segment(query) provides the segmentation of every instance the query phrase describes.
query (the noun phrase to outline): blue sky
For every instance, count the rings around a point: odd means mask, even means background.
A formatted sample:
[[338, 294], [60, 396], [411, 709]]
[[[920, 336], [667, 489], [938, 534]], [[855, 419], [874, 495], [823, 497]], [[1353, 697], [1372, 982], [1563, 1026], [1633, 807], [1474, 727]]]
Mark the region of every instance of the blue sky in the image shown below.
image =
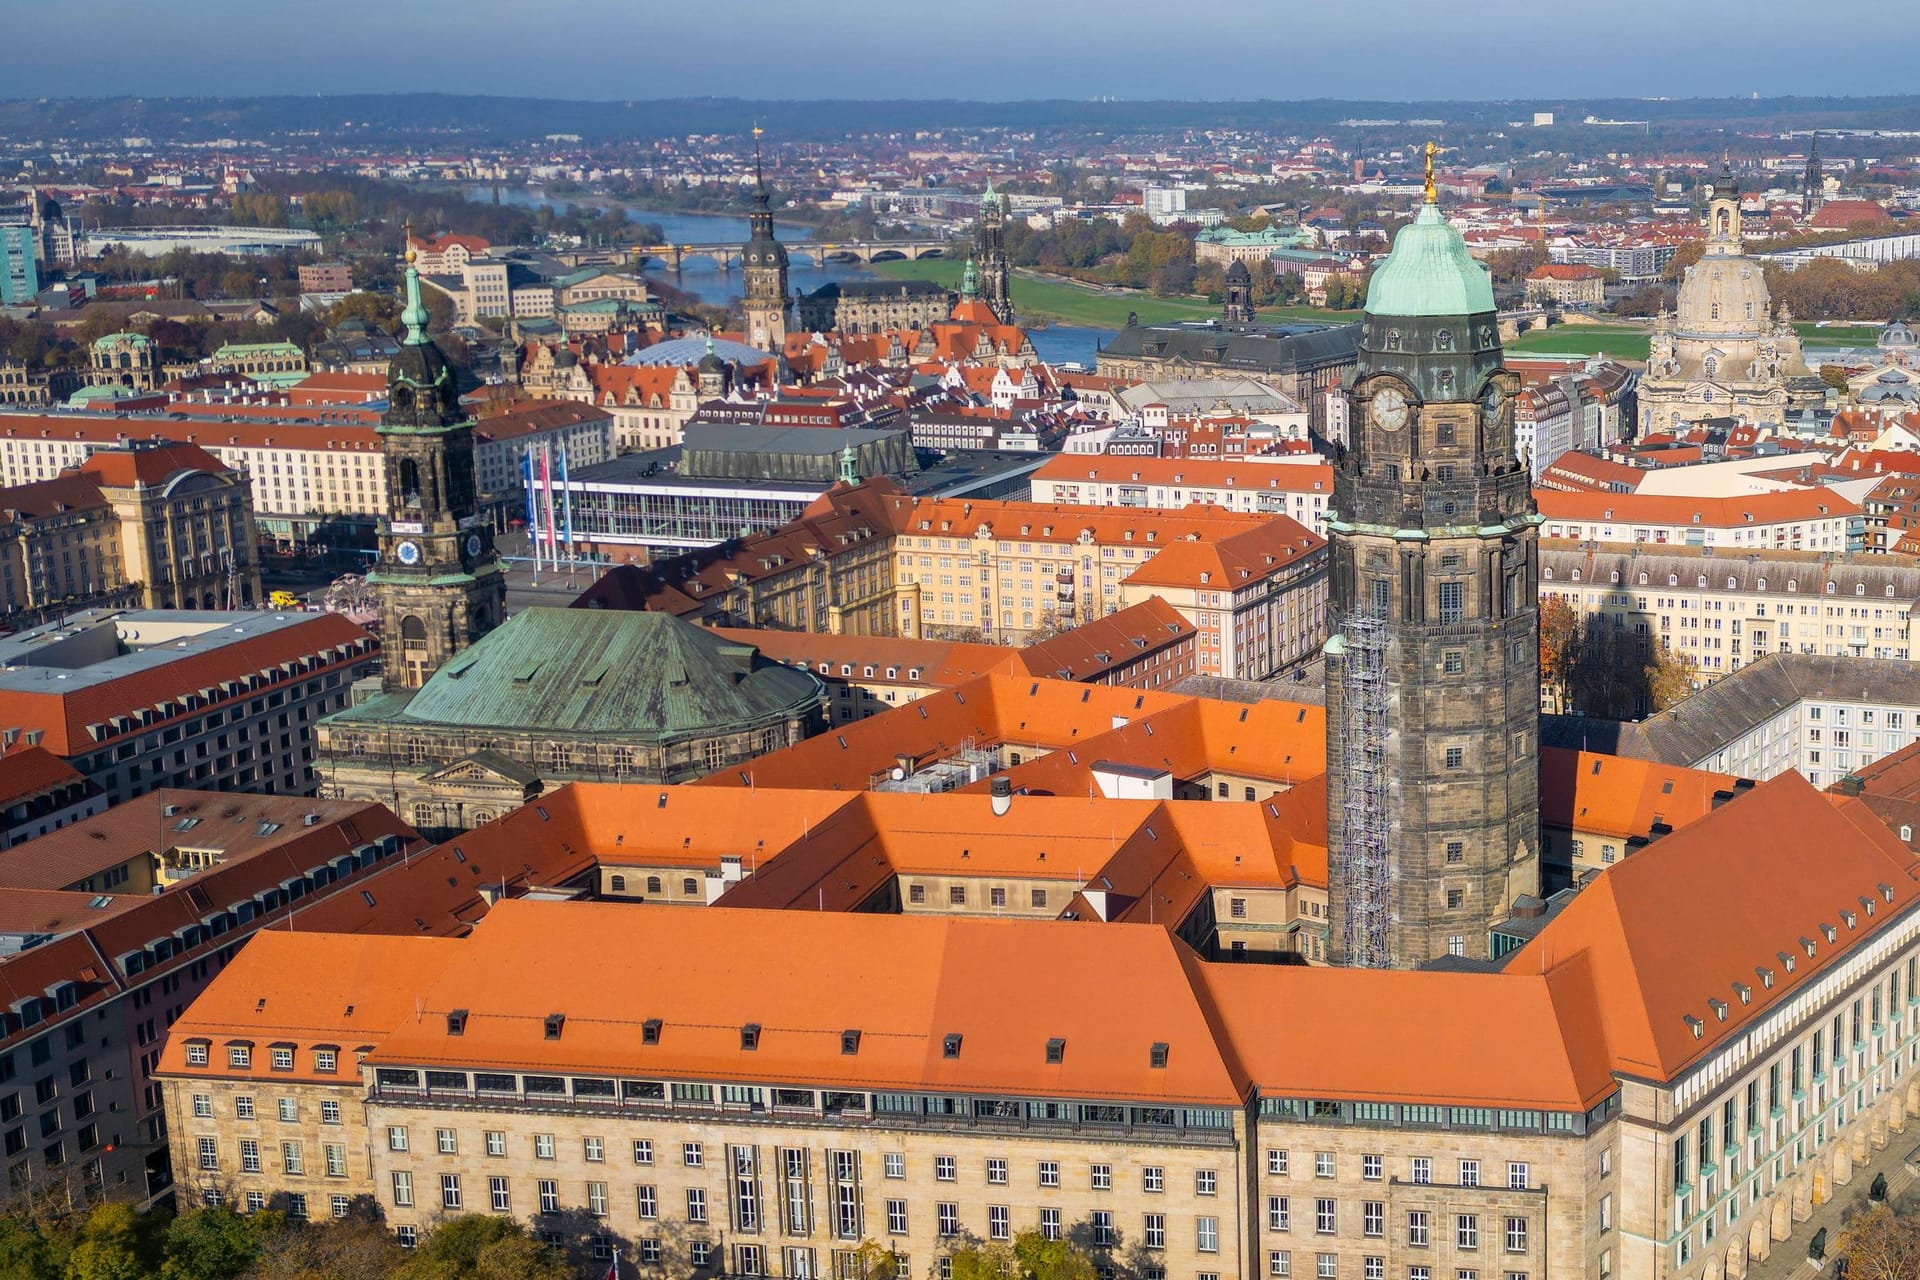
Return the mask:
[[699, 95], [798, 98], [1277, 98], [1479, 99], [1516, 97], [1861, 95], [1910, 92], [1920, 34], [1893, 0], [1599, 0], [1228, 0], [1193, 5], [1150, 0], [967, 0], [932, 6], [884, 0], [340, 0], [325, 5], [279, 0], [25, 0], [10, 6], [0, 50], [0, 97], [366, 92], [401, 88], [598, 99]]

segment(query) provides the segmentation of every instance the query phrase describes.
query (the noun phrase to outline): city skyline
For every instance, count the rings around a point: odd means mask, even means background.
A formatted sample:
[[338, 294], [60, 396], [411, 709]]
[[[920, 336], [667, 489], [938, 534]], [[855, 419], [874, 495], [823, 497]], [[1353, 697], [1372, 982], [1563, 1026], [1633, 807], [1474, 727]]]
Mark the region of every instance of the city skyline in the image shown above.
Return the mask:
[[[1538, 5], [1488, 0], [1469, 26], [1444, 7], [1389, 0], [1373, 7], [1363, 32], [1344, 11], [1300, 8], [1288, 13], [1240, 0], [1215, 6], [1218, 40], [1199, 33], [1185, 46], [1163, 44], [1152, 33], [1163, 16], [1144, 4], [1072, 0], [1038, 9], [1004, 0], [981, 0], [963, 19], [975, 39], [932, 40], [871, 0], [840, 7], [829, 21], [795, 20], [792, 11], [761, 0], [635, 12], [596, 0], [569, 8], [569, 22], [527, 25], [525, 9], [495, 0], [424, 0], [400, 10], [367, 8], [364, 21], [311, 26], [289, 42], [280, 10], [223, 0], [197, 0], [161, 13], [125, 0], [91, 0], [78, 6], [24, 11], [0, 62], [10, 96], [172, 96], [212, 86], [229, 95], [419, 90], [463, 93], [503, 84], [522, 95], [610, 101], [681, 96], [1005, 100], [1099, 97], [1231, 100], [1316, 98], [1409, 101], [1607, 97], [1704, 97], [1898, 93], [1909, 85], [1897, 68], [1920, 39], [1896, 28], [1877, 33], [1877, 59], [1849, 64], [1843, 84], [1832, 68], [1858, 47], [1854, 17], [1871, 18], [1869, 5], [1843, 3], [1820, 24], [1791, 28], [1795, 11], [1773, 0], [1757, 6], [1710, 0], [1680, 30], [1664, 24], [1668, 9], [1649, 0], [1629, 0], [1608, 10], [1610, 25], [1645, 34], [1632, 64], [1577, 56], [1589, 33], [1566, 4], [1565, 22], [1542, 21]], [[55, 68], [39, 56], [78, 29], [113, 30], [121, 39], [90, 48], [87, 75]], [[715, 50], [711, 56], [659, 59], [660, 49]], [[583, 36], [634, 29], [632, 43]], [[1460, 74], [1491, 63], [1501, 68], [1496, 78]], [[744, 38], [771, 27], [778, 39]]]

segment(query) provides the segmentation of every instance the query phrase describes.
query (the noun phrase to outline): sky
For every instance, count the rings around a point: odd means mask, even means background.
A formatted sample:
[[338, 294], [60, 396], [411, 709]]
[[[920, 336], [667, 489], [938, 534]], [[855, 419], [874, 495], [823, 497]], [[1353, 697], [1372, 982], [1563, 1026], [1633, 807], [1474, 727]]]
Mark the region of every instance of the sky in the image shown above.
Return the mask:
[[1905, 19], [1910, 0], [1291, 0], [1211, 0], [1198, 6], [1158, 0], [963, 0], [937, 6], [895, 0], [398, 0], [64, 0], [10, 5], [0, 52], [0, 97], [314, 94], [419, 90], [610, 100], [690, 96], [773, 98], [1075, 98], [1468, 100], [1538, 98], [1866, 95], [1913, 92], [1920, 28]]

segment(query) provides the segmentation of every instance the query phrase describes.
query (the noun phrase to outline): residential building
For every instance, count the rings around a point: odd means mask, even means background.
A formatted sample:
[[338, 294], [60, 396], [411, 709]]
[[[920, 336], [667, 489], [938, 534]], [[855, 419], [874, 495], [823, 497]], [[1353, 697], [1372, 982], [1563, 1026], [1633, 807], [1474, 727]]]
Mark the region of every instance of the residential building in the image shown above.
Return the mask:
[[1544, 537], [1645, 546], [1705, 547], [1757, 553], [1806, 551], [1837, 554], [1863, 549], [1865, 525], [1863, 507], [1826, 488], [1796, 488], [1726, 497], [1694, 497], [1646, 493], [1575, 492], [1542, 488], [1536, 494]]
[[337, 614], [96, 610], [0, 638], [0, 751], [40, 745], [83, 774], [115, 805], [163, 786], [311, 795], [318, 781], [314, 766], [314, 725], [322, 716], [346, 707], [352, 682], [371, 672], [376, 646], [373, 637]]
[[1172, 607], [1196, 631], [1195, 673], [1239, 680], [1268, 680], [1317, 657], [1326, 639], [1328, 578], [1326, 543], [1290, 519], [1278, 516], [1255, 531], [1204, 541], [1183, 542], [1164, 548], [1121, 581], [1121, 601], [1132, 606], [1156, 599]]
[[350, 268], [347, 263], [338, 261], [300, 264], [297, 270], [299, 284], [301, 293], [344, 293], [352, 291], [354, 287]]
[[1706, 550], [1594, 547], [1548, 542], [1541, 547], [1541, 595], [1558, 596], [1583, 616], [1598, 615], [1613, 625], [1661, 642], [1694, 662], [1699, 680], [1708, 684], [1769, 653], [1905, 660], [1920, 652], [1914, 621], [1920, 602], [1920, 569], [1876, 557], [1855, 559], [1813, 554], [1717, 555]]
[[1072, 454], [1053, 457], [1032, 474], [1032, 492], [1035, 503], [1106, 507], [1167, 509], [1202, 503], [1230, 511], [1282, 515], [1323, 537], [1334, 484], [1333, 466], [1317, 460], [1282, 465], [1254, 459], [1224, 460]]
[[100, 791], [63, 760], [39, 746], [20, 747], [0, 758], [0, 850], [64, 827], [103, 810], [106, 802]]
[[1604, 303], [1605, 276], [1599, 268], [1582, 264], [1565, 264], [1549, 262], [1533, 269], [1526, 277], [1524, 289], [1525, 301], [1530, 305], [1547, 305], [1578, 308], [1597, 307]]

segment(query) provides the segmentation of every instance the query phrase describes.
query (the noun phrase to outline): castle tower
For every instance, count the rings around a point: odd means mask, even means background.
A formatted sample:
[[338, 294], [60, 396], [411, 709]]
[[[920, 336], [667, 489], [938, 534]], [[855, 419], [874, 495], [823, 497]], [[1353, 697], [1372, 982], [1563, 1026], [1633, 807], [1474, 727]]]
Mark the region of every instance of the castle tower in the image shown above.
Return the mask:
[[763, 130], [754, 127], [756, 185], [753, 208], [749, 216], [750, 240], [742, 247], [743, 307], [748, 345], [778, 355], [784, 350], [788, 315], [788, 252], [774, 237], [770, 195], [764, 181], [759, 140]]
[[1803, 220], [1811, 218], [1823, 201], [1825, 192], [1824, 177], [1818, 152], [1818, 135], [1816, 130], [1810, 135], [1809, 150], [1803, 180], [1801, 216]]
[[982, 200], [973, 254], [979, 265], [979, 287], [981, 299], [1002, 325], [1014, 323], [1014, 312], [1010, 299], [1009, 266], [1005, 244], [1005, 209], [989, 178]]
[[427, 333], [428, 321], [413, 250], [408, 248], [405, 275], [406, 305], [401, 317], [406, 332], [388, 371], [388, 406], [377, 429], [382, 442], [387, 508], [378, 530], [379, 563], [368, 579], [377, 596], [385, 661], [384, 687], [389, 690], [418, 688], [438, 667], [503, 621], [506, 584], [488, 526], [476, 510], [473, 425], [460, 404], [454, 369]]
[[1351, 392], [1350, 444], [1338, 460], [1330, 518], [1332, 636], [1326, 647], [1330, 912], [1334, 961], [1363, 967], [1412, 967], [1447, 954], [1487, 957], [1490, 927], [1507, 917], [1515, 897], [1539, 890], [1537, 524], [1528, 473], [1514, 443], [1513, 398], [1520, 380], [1504, 367], [1490, 277], [1437, 210], [1429, 149], [1426, 201], [1371, 280]]
[[1236, 258], [1225, 271], [1223, 321], [1229, 325], [1240, 325], [1251, 324], [1255, 319], [1250, 272], [1244, 261]]

